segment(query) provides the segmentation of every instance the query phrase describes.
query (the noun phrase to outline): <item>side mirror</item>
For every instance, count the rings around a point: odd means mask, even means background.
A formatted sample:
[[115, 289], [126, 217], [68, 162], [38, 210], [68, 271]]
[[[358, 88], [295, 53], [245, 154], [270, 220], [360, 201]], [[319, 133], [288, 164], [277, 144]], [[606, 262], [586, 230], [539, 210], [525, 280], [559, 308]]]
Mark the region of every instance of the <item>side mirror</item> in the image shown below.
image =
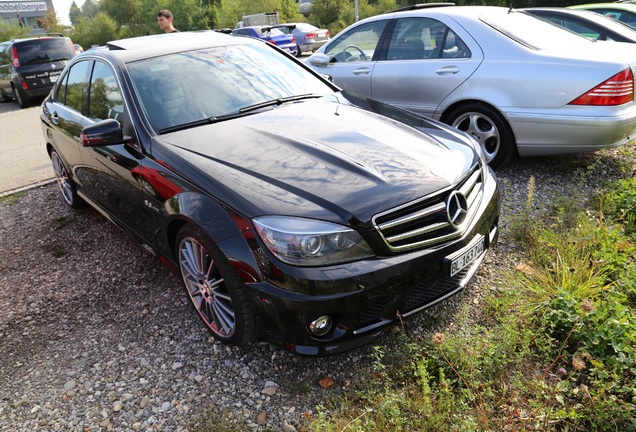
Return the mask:
[[86, 147], [103, 146], [118, 144], [124, 144], [130, 140], [124, 138], [121, 126], [118, 120], [111, 119], [107, 119], [83, 128], [80, 136], [82, 146]]
[[314, 53], [309, 57], [307, 61], [311, 64], [317, 67], [327, 67], [329, 64], [330, 60], [328, 55], [321, 53]]

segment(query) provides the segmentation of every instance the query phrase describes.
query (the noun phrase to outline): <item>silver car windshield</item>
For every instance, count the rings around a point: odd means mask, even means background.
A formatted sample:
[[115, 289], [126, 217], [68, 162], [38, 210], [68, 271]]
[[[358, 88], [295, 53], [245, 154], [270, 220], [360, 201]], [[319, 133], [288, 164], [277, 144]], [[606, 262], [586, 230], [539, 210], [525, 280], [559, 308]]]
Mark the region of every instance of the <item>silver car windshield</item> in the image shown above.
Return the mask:
[[564, 45], [574, 45], [584, 43], [590, 43], [589, 40], [579, 35], [553, 25], [543, 20], [523, 12], [509, 12], [509, 13], [493, 15], [484, 15], [479, 17], [481, 21], [487, 24], [514, 40], [528, 47], [538, 50], [549, 49], [555, 46], [555, 44]]
[[310, 97], [319, 97], [334, 92], [331, 87], [288, 57], [263, 44], [223, 46], [173, 54], [134, 62], [127, 66], [139, 99], [153, 129], [158, 133], [185, 126], [239, 117], [255, 111], [251, 107], [260, 106], [269, 109], [286, 103], [299, 102]]

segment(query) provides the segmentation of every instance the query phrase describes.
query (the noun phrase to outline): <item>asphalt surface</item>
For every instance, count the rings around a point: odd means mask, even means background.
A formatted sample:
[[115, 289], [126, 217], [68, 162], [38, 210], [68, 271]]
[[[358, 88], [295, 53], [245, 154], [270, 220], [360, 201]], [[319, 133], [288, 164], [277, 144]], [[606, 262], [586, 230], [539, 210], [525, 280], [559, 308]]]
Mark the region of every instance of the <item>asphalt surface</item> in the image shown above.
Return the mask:
[[27, 109], [20, 109], [16, 102], [0, 103], [0, 197], [37, 185], [53, 181], [54, 174], [50, 160], [45, 149], [43, 136], [39, 118], [39, 107], [35, 106]]

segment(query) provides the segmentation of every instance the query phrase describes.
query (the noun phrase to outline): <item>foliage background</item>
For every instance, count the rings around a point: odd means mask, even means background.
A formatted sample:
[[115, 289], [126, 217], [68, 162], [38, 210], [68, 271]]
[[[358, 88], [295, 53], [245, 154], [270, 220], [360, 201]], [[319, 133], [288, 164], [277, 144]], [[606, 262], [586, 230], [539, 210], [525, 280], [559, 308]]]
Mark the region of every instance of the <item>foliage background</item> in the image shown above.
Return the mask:
[[[54, 15], [49, 16], [43, 24], [47, 31], [63, 33], [85, 48], [97, 45], [102, 45], [111, 40], [129, 37], [161, 33], [156, 21], [156, 12], [162, 9], [169, 9], [174, 13], [174, 26], [181, 31], [226, 28], [234, 28], [244, 15], [266, 12], [278, 12], [282, 22], [309, 22], [321, 28], [327, 28], [333, 36], [351, 24], [356, 20], [354, 0], [315, 0], [311, 15], [305, 17], [299, 13], [298, 0], [85, 0], [81, 8], [73, 3], [69, 12], [71, 26], [65, 26], [59, 23]], [[520, 7], [547, 6], [565, 6], [585, 3], [589, 1], [537, 0], [455, 0], [456, 5], [486, 4], [490, 5]], [[424, 1], [420, 0], [358, 0], [358, 18], [361, 19]], [[0, 21], [0, 40], [5, 40], [28, 33], [28, 30]]]

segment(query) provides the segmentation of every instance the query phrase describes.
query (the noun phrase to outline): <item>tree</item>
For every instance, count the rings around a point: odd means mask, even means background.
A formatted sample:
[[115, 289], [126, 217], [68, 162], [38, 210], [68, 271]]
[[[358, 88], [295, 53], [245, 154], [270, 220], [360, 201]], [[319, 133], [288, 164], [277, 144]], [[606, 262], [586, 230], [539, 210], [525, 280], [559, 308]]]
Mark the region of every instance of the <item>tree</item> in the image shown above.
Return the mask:
[[25, 28], [18, 25], [17, 22], [15, 24], [8, 21], [9, 20], [0, 20], [0, 41], [4, 41], [12, 39], [14, 37], [23, 36], [28, 34], [29, 30]]
[[71, 39], [85, 48], [89, 48], [96, 45], [101, 46], [112, 40], [119, 39], [121, 35], [118, 24], [104, 12], [99, 12], [93, 19], [83, 16], [80, 17], [71, 35]]
[[83, 15], [82, 11], [81, 10], [77, 5], [75, 1], [73, 1], [70, 8], [69, 13], [69, 17], [71, 24], [75, 24], [79, 18], [79, 17]]
[[[151, 33], [151, 30], [144, 19], [145, 15], [144, 11], [146, 10], [143, 0], [100, 0], [100, 11], [114, 20], [121, 30], [122, 37], [131, 37], [143, 35]], [[156, 4], [153, 0], [153, 6]], [[155, 21], [156, 19], [156, 11], [155, 13]]]
[[83, 15], [89, 18], [92, 18], [96, 17], [100, 10], [100, 7], [99, 0], [97, 0], [97, 4], [92, 0], [85, 0], [85, 1], [82, 6], [81, 10]]
[[49, 11], [46, 18], [38, 18], [37, 20], [47, 33], [61, 33], [67, 35], [71, 32], [71, 28], [67, 26], [62, 24], [57, 20], [57, 16], [53, 11]]

